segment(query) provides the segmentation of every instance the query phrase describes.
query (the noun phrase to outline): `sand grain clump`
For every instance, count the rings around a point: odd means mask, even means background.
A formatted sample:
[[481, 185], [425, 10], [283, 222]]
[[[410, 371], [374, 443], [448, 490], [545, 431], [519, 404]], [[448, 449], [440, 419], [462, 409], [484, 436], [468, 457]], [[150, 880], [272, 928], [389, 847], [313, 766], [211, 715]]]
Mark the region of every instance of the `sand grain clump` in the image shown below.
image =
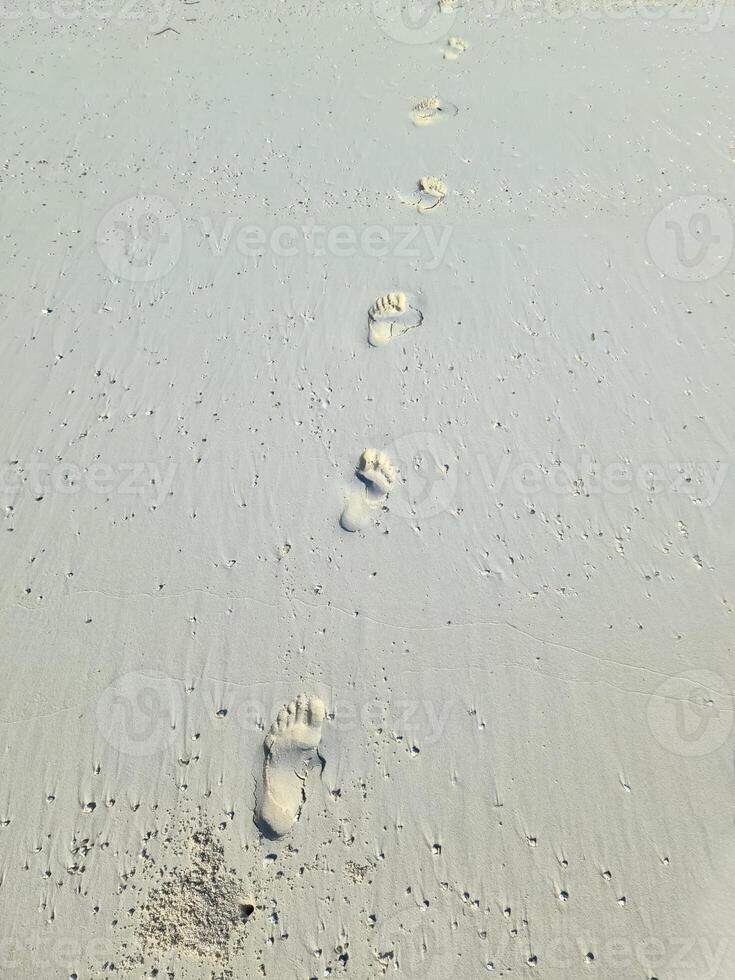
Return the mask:
[[243, 936], [243, 926], [254, 911], [254, 903], [244, 892], [241, 880], [225, 866], [223, 846], [207, 828], [194, 831], [189, 841], [189, 866], [166, 873], [161, 882], [149, 893], [137, 932], [138, 939], [146, 952], [170, 952], [223, 962], [238, 948]]

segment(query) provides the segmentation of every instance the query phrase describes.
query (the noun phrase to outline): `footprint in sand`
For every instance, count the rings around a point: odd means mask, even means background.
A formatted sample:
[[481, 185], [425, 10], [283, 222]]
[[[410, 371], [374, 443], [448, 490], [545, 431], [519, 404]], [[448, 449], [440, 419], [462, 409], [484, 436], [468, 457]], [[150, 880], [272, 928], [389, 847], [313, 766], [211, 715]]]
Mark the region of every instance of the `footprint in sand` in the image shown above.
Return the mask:
[[296, 700], [281, 708], [264, 741], [264, 762], [255, 815], [256, 825], [269, 837], [283, 837], [298, 819], [306, 798], [304, 786], [309, 769], [318, 755], [316, 750], [321, 738], [322, 723], [325, 716], [325, 707], [320, 699], [300, 694]]
[[362, 485], [360, 489], [350, 494], [340, 518], [340, 523], [343, 529], [352, 532], [358, 531], [368, 523], [372, 513], [383, 506], [396, 477], [396, 471], [386, 454], [375, 449], [366, 449], [361, 455], [356, 474]]
[[424, 126], [436, 123], [446, 116], [456, 116], [459, 111], [458, 106], [435, 97], [431, 97], [422, 100], [415, 105], [411, 111], [410, 116], [415, 126]]
[[444, 53], [444, 58], [447, 60], [457, 60], [464, 51], [466, 51], [469, 45], [464, 39], [458, 36], [450, 36], [447, 42], [447, 46]]
[[401, 292], [394, 292], [383, 295], [376, 300], [368, 312], [368, 340], [370, 345], [375, 347], [384, 345], [423, 323], [423, 315], [420, 310], [410, 304], [405, 293]]
[[413, 198], [400, 197], [402, 203], [408, 206], [413, 207], [420, 212], [431, 210], [444, 201], [448, 190], [446, 184], [442, 178], [434, 176], [423, 176], [418, 182], [416, 191]]

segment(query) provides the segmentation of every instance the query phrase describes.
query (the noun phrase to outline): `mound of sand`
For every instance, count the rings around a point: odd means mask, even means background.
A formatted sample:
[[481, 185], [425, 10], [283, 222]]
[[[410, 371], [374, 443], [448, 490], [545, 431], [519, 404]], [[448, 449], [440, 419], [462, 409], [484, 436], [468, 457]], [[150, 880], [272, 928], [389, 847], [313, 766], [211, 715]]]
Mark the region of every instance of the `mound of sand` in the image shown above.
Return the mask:
[[189, 865], [164, 873], [161, 882], [149, 893], [137, 931], [137, 937], [146, 953], [169, 952], [224, 962], [241, 943], [243, 926], [254, 912], [254, 904], [244, 893], [242, 881], [224, 864], [224, 848], [208, 828], [204, 827], [195, 831], [189, 839]]

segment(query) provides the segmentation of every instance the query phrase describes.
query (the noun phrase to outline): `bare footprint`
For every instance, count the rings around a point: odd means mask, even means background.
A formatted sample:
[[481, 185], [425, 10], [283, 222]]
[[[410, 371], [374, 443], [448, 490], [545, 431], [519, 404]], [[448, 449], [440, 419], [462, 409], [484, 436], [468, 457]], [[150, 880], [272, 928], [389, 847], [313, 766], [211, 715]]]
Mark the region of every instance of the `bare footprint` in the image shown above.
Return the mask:
[[317, 754], [316, 750], [321, 738], [321, 727], [326, 713], [321, 699], [300, 694], [296, 700], [281, 708], [264, 741], [264, 763], [255, 814], [256, 825], [269, 837], [283, 837], [299, 818], [306, 797], [304, 786], [308, 771]]
[[402, 203], [408, 206], [413, 207], [420, 212], [431, 210], [443, 202], [448, 191], [447, 186], [443, 178], [434, 176], [424, 176], [418, 181], [417, 189], [412, 198], [400, 197]]
[[447, 60], [457, 60], [463, 52], [467, 50], [468, 44], [464, 39], [458, 36], [450, 36], [447, 42], [447, 46], [444, 53], [444, 58]]
[[436, 97], [430, 97], [422, 100], [412, 108], [410, 115], [415, 126], [423, 126], [433, 124], [446, 116], [456, 116], [459, 111], [458, 107], [452, 103], [446, 102]]
[[401, 292], [395, 292], [383, 295], [377, 299], [368, 312], [368, 341], [371, 346], [382, 346], [423, 323], [423, 313], [409, 303], [405, 293]]
[[356, 474], [362, 485], [360, 489], [350, 494], [340, 518], [340, 523], [343, 529], [352, 532], [359, 530], [367, 524], [373, 512], [383, 506], [396, 477], [396, 471], [386, 454], [375, 449], [366, 449], [361, 455]]

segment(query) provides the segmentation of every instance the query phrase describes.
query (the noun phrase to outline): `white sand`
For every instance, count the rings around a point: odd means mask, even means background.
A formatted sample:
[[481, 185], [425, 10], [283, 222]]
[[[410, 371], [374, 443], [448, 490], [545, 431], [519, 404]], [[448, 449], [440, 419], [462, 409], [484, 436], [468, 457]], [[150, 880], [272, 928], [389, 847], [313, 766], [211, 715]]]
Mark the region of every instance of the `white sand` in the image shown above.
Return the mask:
[[[3, 8], [0, 293], [2, 316], [3, 692], [0, 793], [0, 975], [15, 978], [181, 977], [484, 977], [727, 980], [733, 976], [733, 355], [733, 9], [717, 5], [504, 10], [475, 2], [407, 28], [384, 3], [173, 3], [168, 7], [17, 0]], [[281, 840], [263, 840], [253, 820], [266, 729], [299, 690], [326, 703], [319, 763], [308, 766], [299, 820]], [[378, 447], [399, 470], [389, 496], [363, 530], [347, 534], [339, 522], [364, 447]], [[141, 948], [147, 936], [170, 936], [197, 874], [223, 883], [213, 943], [238, 931], [217, 965], [208, 944], [193, 956], [211, 886], [175, 949]], [[379, 348], [368, 345], [368, 311], [378, 296], [400, 290], [412, 295], [424, 322]], [[187, 871], [193, 827], [204, 824], [227, 854]], [[427, 173], [447, 183], [447, 196], [428, 213], [404, 205]], [[460, 111], [415, 127], [411, 106], [434, 95]], [[450, 35], [468, 42], [455, 61], [444, 57]]]

